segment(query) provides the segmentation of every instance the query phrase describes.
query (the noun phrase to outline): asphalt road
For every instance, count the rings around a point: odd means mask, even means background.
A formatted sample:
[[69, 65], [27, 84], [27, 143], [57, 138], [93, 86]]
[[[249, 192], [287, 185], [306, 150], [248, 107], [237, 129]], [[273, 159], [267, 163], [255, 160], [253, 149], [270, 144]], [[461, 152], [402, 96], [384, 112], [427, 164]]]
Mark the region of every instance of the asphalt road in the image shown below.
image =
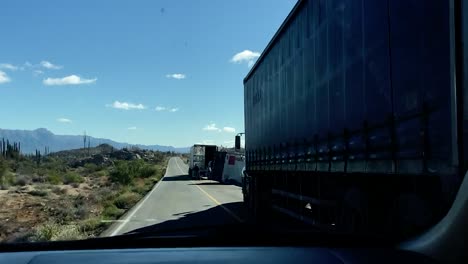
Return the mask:
[[122, 217], [118, 220], [107, 230], [101, 236], [113, 236], [136, 230], [141, 228], [146, 229], [150, 228], [155, 230], [184, 228], [196, 226], [232, 224], [236, 223], [243, 222], [245, 217], [242, 204], [242, 195], [241, 188], [237, 186], [221, 184], [217, 182], [209, 180], [192, 180], [187, 176], [188, 166], [179, 157], [174, 157], [169, 160], [165, 176], [153, 188], [148, 194]]

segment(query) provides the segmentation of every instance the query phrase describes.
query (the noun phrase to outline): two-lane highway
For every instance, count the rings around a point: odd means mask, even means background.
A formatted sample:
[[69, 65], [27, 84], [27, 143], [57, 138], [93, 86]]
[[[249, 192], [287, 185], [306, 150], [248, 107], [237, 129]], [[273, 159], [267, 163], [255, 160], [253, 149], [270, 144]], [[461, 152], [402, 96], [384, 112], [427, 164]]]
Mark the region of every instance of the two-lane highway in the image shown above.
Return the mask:
[[179, 157], [174, 157], [169, 160], [165, 176], [154, 186], [152, 190], [120, 219], [115, 222], [111, 227], [102, 234], [102, 236], [113, 236], [125, 233], [139, 228], [151, 226], [163, 229], [170, 228], [181, 228], [195, 226], [230, 224], [243, 221], [242, 198], [241, 188], [233, 185], [226, 185], [210, 180], [192, 180], [187, 176], [188, 167]]

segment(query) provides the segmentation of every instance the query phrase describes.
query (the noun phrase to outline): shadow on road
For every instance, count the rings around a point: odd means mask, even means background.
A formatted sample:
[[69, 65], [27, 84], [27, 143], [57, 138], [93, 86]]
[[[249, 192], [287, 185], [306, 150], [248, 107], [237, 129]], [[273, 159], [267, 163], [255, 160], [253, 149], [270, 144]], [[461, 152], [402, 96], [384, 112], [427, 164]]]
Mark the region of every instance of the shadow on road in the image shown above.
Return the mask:
[[202, 182], [190, 184], [188, 185], [234, 185], [240, 187], [242, 187], [241, 183], [235, 182], [237, 181], [230, 181], [222, 183], [220, 182]]
[[218, 182], [199, 182], [201, 183], [197, 183], [189, 184], [190, 185], [225, 185], [225, 184]]
[[178, 175], [176, 176], [167, 176], [163, 178], [163, 181], [188, 181], [192, 179], [188, 176], [190, 175]]
[[173, 216], [177, 216], [186, 215], [194, 212], [192, 211], [188, 211], [186, 212], [185, 212], [173, 214]]
[[227, 212], [226, 209], [230, 211], [243, 220], [245, 219], [245, 210], [242, 202], [236, 202], [232, 203], [227, 203], [220, 206], [216, 206], [203, 211], [200, 211], [192, 213], [188, 213], [175, 220], [169, 220], [161, 223], [139, 228], [129, 232], [148, 232], [183, 229], [188, 229], [211, 226], [240, 224], [240, 222], [238, 221]]

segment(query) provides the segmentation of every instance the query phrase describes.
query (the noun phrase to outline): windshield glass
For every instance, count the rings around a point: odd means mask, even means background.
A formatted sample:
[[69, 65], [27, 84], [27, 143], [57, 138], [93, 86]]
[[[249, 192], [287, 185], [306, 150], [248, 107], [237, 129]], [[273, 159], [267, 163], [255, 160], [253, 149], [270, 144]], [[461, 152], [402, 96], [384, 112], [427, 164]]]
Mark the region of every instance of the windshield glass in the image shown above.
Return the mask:
[[333, 234], [366, 234], [403, 239], [422, 233], [440, 220], [450, 208], [464, 174], [466, 165], [462, 138], [465, 124], [460, 100], [455, 100], [455, 85], [451, 78], [456, 65], [448, 1], [409, 1], [288, 0], [280, 1], [60, 1], [3, 1], [0, 10], [0, 33], [3, 39], [0, 51], [0, 243], [71, 240], [175, 229], [252, 224], [270, 228], [298, 228]]

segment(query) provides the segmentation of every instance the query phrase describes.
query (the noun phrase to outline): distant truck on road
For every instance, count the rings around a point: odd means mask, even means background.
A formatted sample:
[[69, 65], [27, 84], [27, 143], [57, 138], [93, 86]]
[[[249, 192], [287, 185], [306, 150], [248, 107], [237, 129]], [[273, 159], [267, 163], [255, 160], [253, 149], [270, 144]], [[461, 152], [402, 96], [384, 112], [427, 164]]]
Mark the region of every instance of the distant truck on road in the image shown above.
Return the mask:
[[208, 168], [209, 164], [215, 160], [215, 154], [217, 151], [217, 145], [208, 145], [196, 144], [191, 147], [190, 151], [189, 164], [189, 169], [188, 173], [190, 177], [199, 179], [203, 176], [208, 176]]
[[422, 231], [440, 220], [447, 213], [467, 169], [468, 89], [463, 80], [468, 80], [466, 47], [468, 40], [466, 31], [462, 30], [460, 14], [450, 8], [451, 1], [439, 0], [415, 1], [325, 1], [299, 0], [280, 28], [244, 79], [244, 96], [246, 167], [243, 178], [244, 199], [251, 217], [256, 221], [267, 221], [273, 210], [323, 230], [409, 236]]

